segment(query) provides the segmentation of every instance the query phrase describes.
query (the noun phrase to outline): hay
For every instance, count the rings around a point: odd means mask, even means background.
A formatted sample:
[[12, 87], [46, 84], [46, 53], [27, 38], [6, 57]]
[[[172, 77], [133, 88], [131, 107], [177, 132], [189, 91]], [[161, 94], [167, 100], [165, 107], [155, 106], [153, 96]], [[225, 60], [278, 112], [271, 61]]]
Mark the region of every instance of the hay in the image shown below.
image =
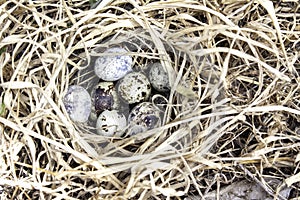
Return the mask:
[[[250, 1], [246, 0], [234, 1], [229, 0], [219, 1], [112, 1], [104, 0], [97, 4], [92, 1], [18, 1], [0, 1], [0, 92], [1, 96], [0, 117], [0, 187], [0, 199], [182, 199], [193, 196], [204, 198], [213, 191], [217, 197], [221, 187], [246, 179], [262, 186], [267, 193], [275, 198], [294, 198], [299, 196], [300, 125], [299, 84], [300, 4], [296, 1]], [[163, 126], [128, 138], [106, 138], [92, 133], [89, 127], [75, 124], [69, 119], [61, 100], [70, 84], [90, 84], [82, 81], [93, 63], [93, 57], [100, 54], [96, 51], [120, 41], [132, 45], [136, 66], [142, 69], [149, 60], [161, 60], [171, 79], [172, 88], [167, 104]], [[285, 186], [292, 189], [289, 197], [277, 196]]]

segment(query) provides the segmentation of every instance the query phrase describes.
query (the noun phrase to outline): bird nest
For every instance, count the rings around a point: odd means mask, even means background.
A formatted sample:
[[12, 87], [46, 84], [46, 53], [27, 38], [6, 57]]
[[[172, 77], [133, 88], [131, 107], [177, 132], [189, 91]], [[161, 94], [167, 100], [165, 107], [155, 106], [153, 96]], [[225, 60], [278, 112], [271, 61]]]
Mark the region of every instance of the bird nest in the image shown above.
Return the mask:
[[[53, 1], [8, 1], [0, 4], [0, 80], [1, 105], [0, 110], [0, 174], [0, 199], [204, 199], [225, 198], [223, 189], [232, 184], [251, 182], [261, 187], [267, 196], [280, 199], [291, 199], [299, 196], [300, 124], [299, 56], [300, 46], [300, 4], [295, 1], [172, 1], [121, 1]], [[75, 84], [90, 89], [96, 82], [93, 67], [95, 60], [103, 50], [115, 45], [125, 47], [133, 58], [134, 70], [144, 70], [147, 63], [159, 61], [168, 73], [171, 89], [167, 94], [154, 94], [149, 101], [161, 103], [164, 108], [162, 126], [132, 136], [110, 137], [95, 134], [89, 124], [75, 123], [69, 117], [63, 103], [63, 98], [69, 86]], [[287, 188], [289, 193], [280, 193]]]

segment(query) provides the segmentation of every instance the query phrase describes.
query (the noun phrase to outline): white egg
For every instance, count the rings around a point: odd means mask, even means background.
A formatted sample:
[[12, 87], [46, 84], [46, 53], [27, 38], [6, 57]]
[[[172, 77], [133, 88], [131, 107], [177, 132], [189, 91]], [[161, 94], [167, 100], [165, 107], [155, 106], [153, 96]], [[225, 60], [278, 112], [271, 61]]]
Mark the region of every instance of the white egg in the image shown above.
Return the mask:
[[80, 86], [76, 85], [70, 85], [67, 92], [63, 99], [63, 102], [67, 112], [72, 120], [76, 122], [85, 122], [87, 121], [91, 111], [91, 98], [89, 94], [86, 89]]
[[133, 72], [128, 74], [122, 79], [121, 79], [117, 87], [117, 91], [120, 97], [127, 103], [131, 104], [136, 103], [147, 100], [149, 98], [151, 91], [151, 85], [148, 79], [143, 73], [139, 72]]
[[149, 80], [154, 89], [158, 90], [156, 91], [164, 92], [170, 90], [170, 87], [168, 75], [167, 70], [166, 72], [161, 64], [162, 63], [157, 62], [155, 63], [153, 63], [149, 64], [147, 68], [149, 69]]
[[127, 124], [126, 117], [125, 118], [124, 114], [120, 113], [116, 110], [110, 110], [112, 111], [106, 110], [99, 115], [99, 116], [97, 120], [96, 125], [97, 132], [98, 134], [111, 137], [112, 136], [120, 136], [122, 135], [122, 131], [126, 128]]
[[155, 107], [153, 103], [147, 102], [142, 102], [133, 108], [129, 114], [128, 118], [129, 128], [129, 135], [133, 135], [142, 132], [155, 128], [159, 127], [161, 124], [161, 120], [160, 111]]
[[128, 73], [132, 71], [132, 57], [128, 55], [125, 54], [128, 53], [125, 49], [117, 47], [112, 48], [108, 49], [103, 53], [106, 55], [101, 56], [95, 60], [95, 74], [101, 79], [107, 81], [115, 81], [120, 79], [126, 75]]

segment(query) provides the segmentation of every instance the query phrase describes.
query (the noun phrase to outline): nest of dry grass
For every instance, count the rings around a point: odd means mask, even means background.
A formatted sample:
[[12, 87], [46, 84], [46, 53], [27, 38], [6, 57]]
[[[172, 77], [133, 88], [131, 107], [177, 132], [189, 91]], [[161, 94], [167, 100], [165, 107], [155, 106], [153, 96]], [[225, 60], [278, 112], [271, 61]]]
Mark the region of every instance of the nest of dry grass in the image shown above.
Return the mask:
[[[228, 1], [139, 1], [127, 0], [113, 1], [103, 0], [92, 9], [89, 1], [53, 1], [10, 1], [0, 1], [0, 91], [1, 95], [0, 120], [0, 193], [1, 199], [180, 199], [196, 196], [204, 199], [213, 192], [217, 198], [221, 187], [246, 179], [262, 186], [267, 193], [275, 198], [295, 198], [299, 196], [300, 124], [299, 56], [300, 48], [300, 4], [296, 1]], [[135, 65], [142, 68], [149, 60], [160, 60], [170, 75], [174, 75], [171, 93], [168, 99], [164, 125], [157, 129], [124, 139], [108, 138], [90, 133], [88, 128], [75, 124], [69, 119], [62, 102], [62, 98], [69, 85], [80, 82], [79, 74], [89, 67], [96, 48], [108, 46], [119, 40], [126, 41], [135, 47]], [[287, 187], [291, 189], [290, 197], [279, 196], [280, 189]]]

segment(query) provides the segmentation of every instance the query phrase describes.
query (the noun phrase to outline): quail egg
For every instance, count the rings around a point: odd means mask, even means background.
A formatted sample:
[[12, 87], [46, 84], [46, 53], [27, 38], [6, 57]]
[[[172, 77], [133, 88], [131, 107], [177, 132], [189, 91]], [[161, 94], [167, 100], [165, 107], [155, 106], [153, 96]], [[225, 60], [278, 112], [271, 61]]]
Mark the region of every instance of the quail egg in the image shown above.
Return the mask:
[[165, 92], [171, 89], [170, 88], [170, 87], [168, 75], [167, 70], [166, 72], [160, 62], [155, 62], [157, 63], [152, 63], [148, 65], [149, 73], [149, 80], [153, 88], [160, 92]]
[[116, 110], [110, 110], [112, 111], [106, 110], [99, 115], [96, 124], [97, 133], [101, 135], [108, 136], [121, 136], [122, 134], [122, 130], [124, 130], [126, 128], [127, 124], [126, 117], [121, 113]]
[[101, 82], [97, 85], [96, 85], [92, 91], [91, 98], [92, 96], [92, 102], [93, 106], [97, 113], [100, 113], [105, 110], [117, 109], [119, 107], [120, 103], [118, 96], [113, 82]]
[[119, 95], [126, 103], [131, 104], [136, 103], [147, 100], [149, 98], [151, 91], [151, 85], [148, 79], [143, 73], [139, 72], [134, 72], [127, 74], [124, 78], [120, 80], [118, 86], [117, 85], [117, 90]]
[[129, 114], [128, 118], [129, 128], [129, 135], [134, 135], [140, 132], [142, 132], [155, 128], [159, 127], [161, 124], [161, 120], [160, 111], [155, 107], [153, 103], [147, 102], [142, 102], [133, 108]]
[[67, 92], [63, 99], [63, 102], [67, 112], [72, 120], [76, 122], [85, 122], [87, 121], [91, 111], [91, 98], [89, 94], [86, 89], [80, 86], [76, 85], [70, 85]]
[[99, 84], [95, 86], [91, 93], [92, 101], [92, 109], [90, 117], [90, 119], [92, 122], [96, 121], [99, 114], [105, 110], [119, 110], [123, 112], [124, 113], [128, 113], [129, 108], [128, 104], [124, 104], [126, 103], [120, 101], [120, 99], [117, 94], [115, 86], [113, 82], [100, 82]]
[[115, 47], [108, 49], [103, 53], [106, 55], [101, 56], [95, 60], [95, 74], [101, 79], [105, 81], [115, 81], [120, 79], [126, 75], [128, 73], [132, 71], [132, 57], [128, 55], [126, 55], [127, 51], [125, 49], [119, 47]]

